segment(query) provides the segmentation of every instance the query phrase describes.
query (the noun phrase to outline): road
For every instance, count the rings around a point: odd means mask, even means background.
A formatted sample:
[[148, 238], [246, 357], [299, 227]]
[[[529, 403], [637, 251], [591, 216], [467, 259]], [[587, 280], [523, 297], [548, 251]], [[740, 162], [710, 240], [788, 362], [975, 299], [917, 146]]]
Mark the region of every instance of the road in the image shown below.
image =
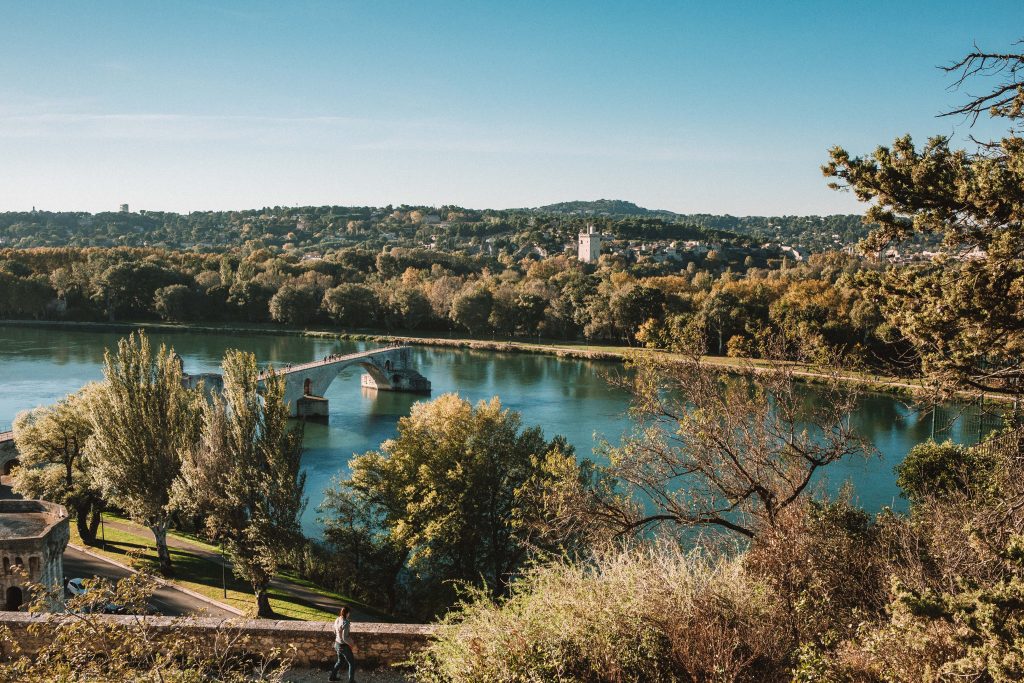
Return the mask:
[[[224, 610], [170, 587], [164, 586], [157, 589], [149, 601], [151, 606], [162, 615], [171, 616], [193, 615], [203, 612], [204, 616], [224, 618], [238, 618], [236, 614]], [[63, 555], [64, 573], [66, 580], [78, 577], [86, 578], [97, 576], [115, 581], [128, 575], [126, 570], [83, 553], [69, 546]]]

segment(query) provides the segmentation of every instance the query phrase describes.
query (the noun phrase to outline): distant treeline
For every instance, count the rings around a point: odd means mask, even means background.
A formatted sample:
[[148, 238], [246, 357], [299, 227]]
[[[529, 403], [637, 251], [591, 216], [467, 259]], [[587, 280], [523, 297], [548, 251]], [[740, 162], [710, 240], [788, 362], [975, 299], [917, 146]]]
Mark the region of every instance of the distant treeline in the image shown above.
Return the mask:
[[597, 268], [564, 255], [506, 263], [487, 257], [420, 249], [395, 248], [382, 253], [349, 247], [312, 259], [265, 249], [239, 250], [218, 254], [141, 248], [0, 250], [0, 317], [10, 319], [58, 319], [88, 321], [273, 322], [293, 327], [316, 326], [408, 332], [438, 331], [505, 338], [581, 339], [679, 349], [689, 340], [702, 338], [708, 353], [758, 356], [769, 337], [842, 348], [859, 361], [879, 366], [906, 356], [899, 334], [884, 322], [875, 294], [876, 267], [844, 254], [813, 255], [808, 262], [779, 269], [752, 266], [739, 274], [713, 258], [664, 274], [648, 275], [643, 268], [605, 257]]

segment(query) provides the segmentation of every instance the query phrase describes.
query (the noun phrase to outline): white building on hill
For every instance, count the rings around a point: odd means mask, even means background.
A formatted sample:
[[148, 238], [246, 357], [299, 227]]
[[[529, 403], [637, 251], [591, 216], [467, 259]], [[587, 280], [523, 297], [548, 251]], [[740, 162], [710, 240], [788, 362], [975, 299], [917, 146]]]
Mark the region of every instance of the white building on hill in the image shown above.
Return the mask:
[[586, 233], [582, 232], [579, 233], [578, 250], [578, 259], [582, 262], [590, 263], [597, 262], [599, 258], [601, 250], [601, 235], [595, 230], [594, 226], [590, 225]]

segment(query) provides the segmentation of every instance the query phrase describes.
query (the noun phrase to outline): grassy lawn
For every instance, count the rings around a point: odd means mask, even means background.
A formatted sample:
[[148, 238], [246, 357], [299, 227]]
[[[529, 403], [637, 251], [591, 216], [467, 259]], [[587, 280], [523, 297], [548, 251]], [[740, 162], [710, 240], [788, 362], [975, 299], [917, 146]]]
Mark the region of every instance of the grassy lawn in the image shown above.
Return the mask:
[[[388, 621], [392, 618], [389, 615], [370, 605], [333, 591], [324, 588], [306, 579], [302, 578], [292, 570], [280, 570], [277, 576], [325, 597], [330, 598], [357, 607], [362, 611]], [[177, 530], [168, 532], [168, 539], [175, 538], [185, 541], [211, 552], [220, 553], [219, 547], [193, 534]], [[135, 535], [141, 537], [146, 543], [151, 544], [152, 538], [150, 531], [122, 516], [108, 512], [103, 515], [104, 519], [116, 521], [132, 527]], [[335, 618], [337, 614], [331, 613], [330, 620]]]
[[[225, 574], [227, 589], [226, 599], [222, 586], [222, 567], [217, 563], [182, 549], [171, 547], [170, 551], [175, 574], [173, 582], [208, 597], [246, 612], [254, 611], [255, 601], [250, 585], [233, 577], [229, 569]], [[107, 543], [89, 547], [92, 551], [137, 568], [147, 565], [155, 568], [157, 559], [152, 537], [146, 530], [137, 534], [106, 526], [104, 530]], [[329, 621], [334, 619], [334, 614], [319, 609], [271, 588], [270, 593], [270, 602], [276, 614], [285, 619], [316, 621]], [[71, 542], [80, 545], [85, 545], [77, 533], [75, 526], [71, 524]], [[188, 540], [217, 552], [216, 547], [189, 539]], [[304, 584], [327, 596], [336, 597], [329, 593]], [[106, 516], [110, 520], [123, 521], [112, 516]]]

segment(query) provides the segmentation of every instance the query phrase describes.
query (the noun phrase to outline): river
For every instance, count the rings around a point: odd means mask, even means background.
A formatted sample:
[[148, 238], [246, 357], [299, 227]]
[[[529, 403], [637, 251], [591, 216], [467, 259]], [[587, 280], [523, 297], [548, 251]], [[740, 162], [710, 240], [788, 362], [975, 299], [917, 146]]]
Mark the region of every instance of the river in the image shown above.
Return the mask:
[[[472, 401], [499, 396], [504, 406], [522, 413], [524, 425], [540, 425], [548, 438], [561, 433], [574, 445], [580, 457], [590, 457], [599, 438], [616, 442], [629, 427], [626, 394], [606, 383], [606, 375], [623, 371], [619, 364], [565, 359], [548, 356], [420, 347], [413, 350], [416, 366], [432, 383], [434, 396], [453, 391]], [[0, 430], [20, 411], [53, 402], [88, 382], [101, 379], [103, 352], [126, 333], [0, 325]], [[827, 474], [829, 489], [852, 480], [859, 504], [873, 511], [889, 505], [903, 509], [893, 470], [914, 444], [930, 437], [934, 425], [937, 438], [973, 444], [979, 436], [978, 411], [950, 405], [920, 416], [899, 398], [883, 394], [865, 394], [851, 420], [853, 426], [873, 443], [878, 453], [870, 459], [834, 464]], [[333, 478], [346, 475], [350, 456], [373, 449], [396, 433], [396, 423], [421, 396], [361, 389], [358, 366], [344, 370], [327, 391], [331, 414], [327, 424], [311, 423], [306, 426], [303, 465], [307, 475], [306, 491], [310, 501], [303, 518], [304, 532], [315, 537], [321, 534], [316, 507]], [[161, 332], [150, 335], [154, 342], [169, 344], [182, 356], [187, 373], [217, 372], [225, 349], [238, 348], [255, 353], [261, 365], [307, 362], [331, 353], [348, 353], [373, 348], [374, 344], [296, 336]]]

